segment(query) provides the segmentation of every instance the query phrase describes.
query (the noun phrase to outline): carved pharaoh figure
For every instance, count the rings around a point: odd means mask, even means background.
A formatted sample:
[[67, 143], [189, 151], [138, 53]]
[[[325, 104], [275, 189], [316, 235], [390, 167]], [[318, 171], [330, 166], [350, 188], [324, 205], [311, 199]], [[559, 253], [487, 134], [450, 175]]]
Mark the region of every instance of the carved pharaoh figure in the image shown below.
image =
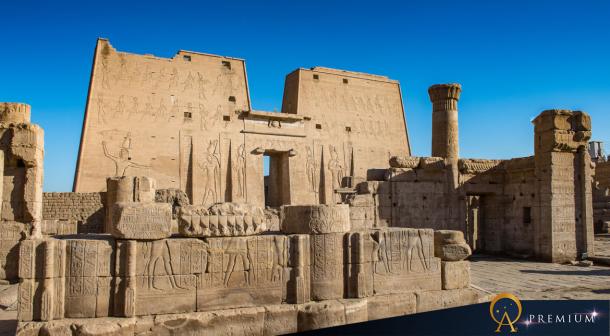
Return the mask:
[[203, 204], [213, 203], [217, 201], [220, 187], [220, 157], [218, 151], [218, 140], [211, 140], [204, 154], [203, 163], [199, 165], [203, 171], [203, 185], [204, 187]]
[[129, 132], [126, 137], [125, 137], [117, 155], [110, 153], [108, 149], [105, 141], [102, 141], [103, 151], [104, 149], [104, 155], [110, 159], [115, 163], [115, 176], [125, 176], [127, 169], [134, 167], [137, 168], [150, 168], [150, 166], [146, 165], [139, 164], [131, 161], [131, 136]]

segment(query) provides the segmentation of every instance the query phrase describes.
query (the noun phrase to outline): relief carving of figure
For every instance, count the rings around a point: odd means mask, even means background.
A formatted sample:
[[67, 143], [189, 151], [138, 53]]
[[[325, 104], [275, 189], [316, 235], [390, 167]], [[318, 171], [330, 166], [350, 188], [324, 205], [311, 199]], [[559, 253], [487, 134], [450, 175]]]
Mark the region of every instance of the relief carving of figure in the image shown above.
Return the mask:
[[97, 100], [98, 118], [98, 122], [102, 123], [106, 123], [107, 122], [106, 117], [107, 112], [106, 109], [106, 105], [104, 101], [104, 99], [102, 95], [100, 95]]
[[124, 176], [128, 168], [150, 168], [150, 166], [146, 165], [139, 164], [131, 161], [131, 142], [132, 140], [129, 132], [125, 137], [120, 148], [119, 147], [118, 155], [115, 155], [109, 152], [106, 142], [102, 140], [103, 151], [104, 149], [104, 155], [110, 159], [115, 163], [115, 176]]
[[145, 274], [148, 278], [148, 289], [164, 290], [165, 289], [157, 285], [155, 277], [158, 264], [161, 263], [166, 275], [169, 278], [171, 289], [186, 289], [180, 285], [176, 278], [171, 260], [170, 250], [166, 240], [159, 240], [151, 242], [147, 242], [143, 244], [145, 257], [144, 260], [145, 265], [144, 270]]
[[327, 168], [331, 171], [332, 178], [332, 182], [333, 190], [341, 187], [341, 183], [344, 176], [344, 172], [343, 167], [340, 162], [336, 147], [330, 144], [330, 160]]
[[317, 175], [318, 173], [318, 169], [312, 149], [308, 146], [306, 149], [306, 170], [309, 186], [311, 191], [318, 194], [318, 184], [319, 186], [318, 179]]
[[199, 99], [205, 100], [207, 101], [206, 91], [206, 87], [209, 82], [201, 73], [197, 72], [197, 76], [198, 88]]
[[104, 89], [108, 89], [110, 88], [110, 84], [109, 80], [110, 76], [108, 62], [109, 62], [107, 57], [102, 57], [101, 66], [102, 64], [102, 88]]
[[187, 76], [187, 77], [183, 83], [183, 92], [189, 90], [193, 88], [194, 78], [194, 77], [190, 71]]
[[169, 84], [169, 89], [171, 89], [177, 87], [178, 83], [178, 78], [179, 76], [177, 68], [174, 67], [170, 75]]
[[413, 268], [413, 263], [414, 251], [418, 257], [425, 271], [430, 268], [425, 257], [423, 244], [423, 240], [421, 234], [421, 230], [411, 230], [407, 233], [408, 237], [408, 243], [405, 247], [407, 250], [407, 257], [409, 261], [408, 267], [408, 271], [411, 271]]
[[378, 239], [376, 240], [373, 236], [373, 252], [372, 250], [373, 269], [374, 273], [381, 274], [380, 270], [378, 268], [380, 263], [382, 263], [386, 274], [392, 273], [389, 262], [388, 246], [387, 246], [384, 232], [377, 232], [376, 235]]
[[228, 256], [228, 263], [227, 268], [225, 271], [224, 285], [227, 286], [238, 262], [241, 262], [245, 283], [247, 286], [251, 285], [251, 275], [252, 271], [251, 267], [252, 263], [252, 258], [247, 244], [247, 240], [239, 237], [231, 237], [227, 239], [227, 244], [224, 250], [224, 254]]
[[220, 156], [218, 152], [218, 140], [211, 140], [209, 143], [203, 158], [204, 162], [200, 166], [204, 174], [203, 179], [204, 191], [203, 200], [203, 204], [213, 203], [217, 201], [220, 190]]
[[118, 100], [113, 114], [113, 118], [117, 118], [116, 117], [121, 115], [124, 113], [125, 109], [124, 95], [121, 95]]
[[237, 193], [239, 197], [245, 197], [245, 147], [242, 143], [237, 150], [237, 158], [236, 163], [233, 167], [237, 180]]

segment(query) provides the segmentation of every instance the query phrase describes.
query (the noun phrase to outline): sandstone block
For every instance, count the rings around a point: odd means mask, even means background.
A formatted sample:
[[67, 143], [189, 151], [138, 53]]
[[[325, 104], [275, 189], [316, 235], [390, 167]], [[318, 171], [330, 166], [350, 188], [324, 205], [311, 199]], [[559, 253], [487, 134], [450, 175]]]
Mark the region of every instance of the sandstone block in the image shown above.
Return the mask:
[[479, 303], [480, 299], [480, 295], [475, 290], [468, 288], [461, 289], [417, 292], [415, 294], [417, 298], [417, 313], [454, 307], [459, 306]]
[[435, 255], [439, 258], [444, 261], [458, 261], [463, 260], [470, 256], [472, 253], [470, 246], [464, 243], [462, 244], [450, 244], [435, 246]]
[[471, 247], [467, 244], [461, 231], [453, 230], [438, 230], [434, 232], [435, 256], [440, 258], [444, 261], [457, 261], [465, 259], [472, 254]]
[[373, 320], [417, 313], [417, 304], [416, 295], [413, 293], [402, 293], [404, 294], [384, 295], [377, 295], [367, 298], [368, 308], [368, 319]]
[[126, 202], [112, 204], [112, 209], [113, 216], [112, 220], [111, 233], [114, 237], [126, 239], [161, 239], [171, 236], [172, 210], [171, 205], [164, 203], [148, 203]]
[[264, 331], [264, 335], [279, 335], [295, 333], [298, 331], [297, 326], [298, 314], [297, 305], [283, 304], [277, 305], [265, 306]]
[[30, 105], [22, 103], [16, 103], [2, 102], [0, 105], [0, 122], [5, 123], [29, 123], [31, 110]]
[[288, 205], [282, 207], [281, 224], [281, 230], [286, 233], [309, 234], [317, 234], [347, 232], [350, 231], [350, 209], [348, 205], [344, 204], [338, 205]]
[[344, 290], [344, 234], [340, 233], [332, 233], [330, 234], [324, 234], [310, 235], [311, 279], [310, 283], [311, 289], [311, 299], [316, 301], [343, 298]]
[[344, 305], [345, 313], [345, 320], [347, 324], [357, 323], [364, 322], [368, 320], [368, 303], [366, 298], [361, 299], [346, 299], [338, 300]]
[[466, 288], [470, 286], [470, 263], [467, 261], [452, 261], [454, 262], [441, 261], [442, 289], [446, 290], [455, 289]]
[[330, 327], [344, 324], [346, 323], [345, 314], [345, 308], [343, 304], [335, 300], [328, 300], [321, 302], [314, 302], [300, 305], [298, 309], [298, 331], [304, 331]]
[[198, 313], [176, 314], [161, 315], [156, 317], [154, 321], [155, 325], [150, 330], [150, 335], [242, 335], [262, 335], [264, 329], [265, 309], [261, 307], [247, 308], [224, 310], [217, 311], [213, 313]]

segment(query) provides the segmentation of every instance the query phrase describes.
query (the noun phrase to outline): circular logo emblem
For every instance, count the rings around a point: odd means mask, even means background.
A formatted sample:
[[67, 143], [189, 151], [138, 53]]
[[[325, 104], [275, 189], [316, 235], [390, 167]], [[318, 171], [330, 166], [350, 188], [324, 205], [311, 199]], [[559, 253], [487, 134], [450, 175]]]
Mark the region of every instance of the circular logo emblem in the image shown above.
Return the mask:
[[501, 332], [502, 327], [509, 327], [511, 332], [518, 332], [514, 325], [519, 319], [522, 313], [522, 308], [521, 303], [517, 297], [509, 293], [501, 293], [494, 297], [490, 304], [490, 314], [492, 318], [498, 325], [498, 326], [495, 332]]

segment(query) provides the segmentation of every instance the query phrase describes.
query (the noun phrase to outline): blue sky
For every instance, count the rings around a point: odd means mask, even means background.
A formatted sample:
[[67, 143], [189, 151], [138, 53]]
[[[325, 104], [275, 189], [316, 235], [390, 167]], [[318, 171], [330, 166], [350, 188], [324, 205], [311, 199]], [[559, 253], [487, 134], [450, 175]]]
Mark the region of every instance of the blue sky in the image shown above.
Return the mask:
[[593, 122], [593, 138], [610, 143], [610, 1], [369, 1], [230, 1], [171, 1], [39, 1], [1, 1], [2, 25], [0, 31], [0, 101], [17, 101], [32, 104], [34, 122], [45, 128], [45, 191], [70, 191], [72, 183], [96, 37], [107, 37], [118, 50], [169, 57], [182, 49], [246, 58], [251, 97], [255, 109], [280, 110], [285, 75], [299, 67], [324, 66], [386, 75], [401, 82], [408, 128], [413, 155], [430, 156], [431, 128], [431, 109], [426, 88], [434, 83], [459, 82], [463, 87], [459, 116], [461, 157], [504, 158], [532, 155], [533, 151], [533, 130], [530, 120], [543, 110], [550, 108], [581, 109], [591, 114]]

